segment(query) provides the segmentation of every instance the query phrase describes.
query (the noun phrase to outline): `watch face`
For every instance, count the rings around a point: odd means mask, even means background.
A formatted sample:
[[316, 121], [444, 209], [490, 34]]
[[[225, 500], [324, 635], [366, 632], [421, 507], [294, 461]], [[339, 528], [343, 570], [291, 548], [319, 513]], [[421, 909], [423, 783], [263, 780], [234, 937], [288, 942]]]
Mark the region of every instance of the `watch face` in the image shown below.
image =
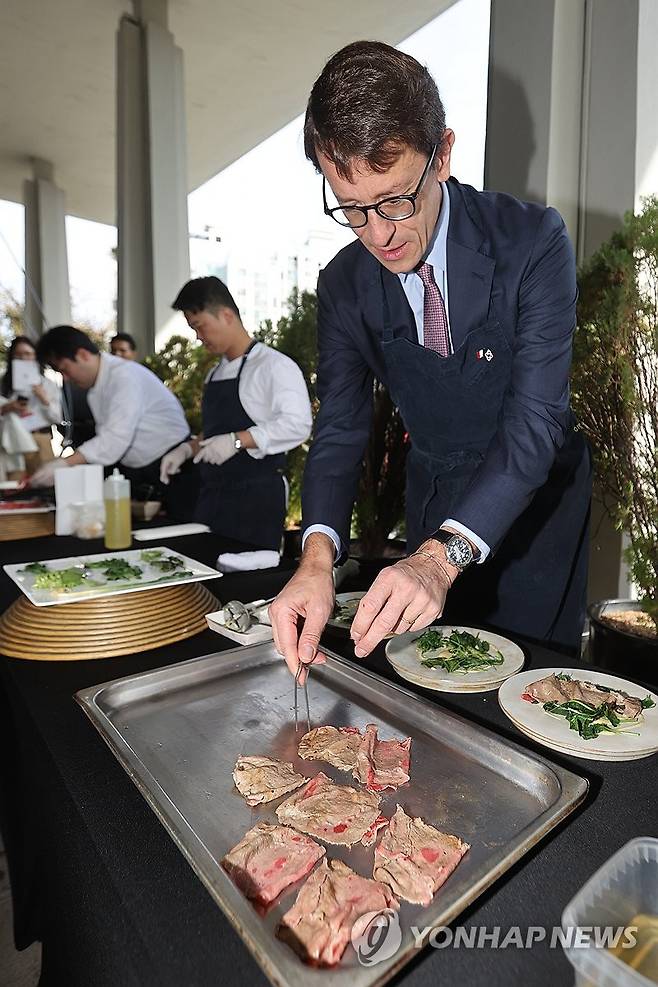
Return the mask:
[[446, 557], [448, 561], [457, 568], [464, 569], [469, 565], [473, 558], [473, 552], [470, 545], [467, 540], [455, 534], [446, 545]]

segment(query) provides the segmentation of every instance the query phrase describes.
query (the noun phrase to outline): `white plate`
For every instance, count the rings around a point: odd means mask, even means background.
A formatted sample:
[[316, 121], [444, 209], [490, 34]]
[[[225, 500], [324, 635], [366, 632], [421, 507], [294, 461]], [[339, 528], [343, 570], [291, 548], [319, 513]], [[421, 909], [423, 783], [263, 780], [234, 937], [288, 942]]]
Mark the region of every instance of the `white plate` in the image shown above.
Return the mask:
[[[74, 567], [82, 568], [84, 563], [114, 558], [122, 559], [141, 568], [144, 574], [141, 580], [131, 582], [127, 581], [107, 582], [99, 570], [92, 570], [92, 579], [101, 585], [95, 586], [82, 585], [79, 589], [68, 590], [34, 589], [35, 574], [21, 572], [29, 563], [3, 565], [4, 570], [35, 606], [47, 606], [65, 604], [187, 583], [221, 577], [220, 572], [168, 548], [159, 547], [154, 549], [141, 549], [117, 552], [110, 552], [59, 559], [41, 560], [49, 569], [58, 570]], [[193, 574], [182, 578], [165, 574], [140, 558], [143, 551], [162, 551], [162, 557], [177, 556], [183, 560], [183, 568]]]
[[[0, 516], [7, 517], [30, 514], [37, 514], [53, 512], [55, 509], [54, 505], [33, 506], [19, 507], [6, 507], [2, 506], [2, 499], [0, 495]], [[26, 501], [31, 498], [26, 497]]]
[[519, 731], [535, 742], [552, 750], [573, 757], [577, 757], [583, 759], [610, 762], [628, 761], [640, 759], [652, 756], [657, 752], [652, 750], [635, 753], [614, 753], [604, 754], [580, 749], [576, 750], [571, 745], [554, 743], [548, 744], [539, 736], [530, 730], [523, 724], [518, 722], [507, 714], [509, 719]]
[[[509, 679], [501, 686], [498, 697], [501, 708], [518, 729], [546, 747], [575, 756], [598, 760], [629, 760], [647, 756], [658, 751], [658, 696], [651, 692], [624, 679], [590, 670], [585, 666], [578, 668], [566, 668], [562, 666], [523, 672]], [[536, 681], [555, 673], [565, 673], [581, 680], [586, 680], [642, 698], [649, 695], [657, 705], [643, 712], [644, 722], [638, 725], [636, 733], [610, 734], [603, 733], [591, 740], [583, 740], [563, 718], [550, 715], [544, 711], [541, 703], [533, 704], [521, 698], [526, 688]]]
[[[483, 692], [495, 690], [510, 676], [519, 671], [524, 665], [524, 654], [520, 647], [506, 638], [491, 632], [468, 627], [448, 625], [433, 625], [425, 630], [396, 635], [386, 646], [386, 657], [396, 672], [403, 678], [427, 689], [443, 692]], [[504, 662], [487, 669], [462, 673], [450, 673], [441, 668], [431, 669], [422, 666], [415, 643], [424, 631], [432, 629], [449, 634], [454, 630], [478, 635], [503, 654]]]

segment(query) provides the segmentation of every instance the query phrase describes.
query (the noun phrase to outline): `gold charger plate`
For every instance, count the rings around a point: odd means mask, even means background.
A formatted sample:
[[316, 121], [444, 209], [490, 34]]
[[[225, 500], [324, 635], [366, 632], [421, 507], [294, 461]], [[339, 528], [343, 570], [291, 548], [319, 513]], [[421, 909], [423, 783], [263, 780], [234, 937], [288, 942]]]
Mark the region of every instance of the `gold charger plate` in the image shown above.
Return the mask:
[[149, 650], [188, 638], [206, 629], [205, 614], [218, 609], [219, 601], [202, 583], [189, 583], [117, 596], [45, 608], [35, 606], [24, 596], [19, 597], [0, 618], [0, 648], [5, 655], [30, 660], [84, 660], [111, 657]]

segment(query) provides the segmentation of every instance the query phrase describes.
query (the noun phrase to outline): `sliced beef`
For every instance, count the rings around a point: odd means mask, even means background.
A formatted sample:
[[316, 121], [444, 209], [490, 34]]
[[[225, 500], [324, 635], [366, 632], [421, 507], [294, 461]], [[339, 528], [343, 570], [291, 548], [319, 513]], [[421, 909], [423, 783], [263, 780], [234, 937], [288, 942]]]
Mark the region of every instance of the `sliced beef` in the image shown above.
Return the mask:
[[456, 837], [443, 833], [418, 818], [411, 818], [399, 805], [375, 850], [373, 876], [375, 880], [387, 883], [395, 895], [412, 903], [426, 905], [430, 903], [434, 894], [456, 867], [470, 846]]
[[254, 806], [277, 799], [303, 785], [308, 779], [294, 771], [292, 764], [269, 756], [253, 755], [253, 756], [239, 756], [233, 771], [233, 778], [237, 789], [250, 805]]
[[371, 830], [379, 815], [380, 799], [372, 793], [335, 783], [321, 772], [300, 791], [296, 792], [276, 809], [277, 817], [282, 824], [291, 826], [300, 831], [317, 837], [328, 843], [350, 846], [366, 838], [372, 840]]
[[366, 847], [372, 846], [376, 841], [378, 832], [389, 824], [389, 819], [383, 815], [380, 814], [369, 829], [362, 838], [361, 843]]
[[241, 841], [221, 861], [222, 865], [245, 895], [260, 905], [266, 905], [273, 901], [284, 889], [308, 874], [316, 863], [327, 851], [312, 839], [284, 827], [262, 822], [248, 831]]
[[343, 771], [352, 771], [356, 763], [357, 754], [363, 737], [356, 727], [344, 727], [324, 726], [313, 729], [302, 737], [298, 750], [299, 757], [303, 759], [323, 761]]
[[367, 724], [365, 735], [357, 754], [357, 761], [352, 775], [371, 791], [376, 792], [388, 789], [395, 789], [409, 780], [409, 773], [411, 737], [401, 740], [378, 740], [376, 724]]
[[338, 963], [351, 937], [352, 928], [361, 916], [388, 908], [399, 909], [399, 904], [386, 885], [358, 875], [342, 861], [325, 859], [300, 889], [296, 902], [284, 916], [278, 931], [279, 937], [290, 944], [310, 965], [330, 967]]
[[619, 691], [610, 690], [586, 680], [558, 678], [554, 673], [529, 685], [525, 690], [524, 697], [532, 701], [544, 703], [551, 701], [561, 703], [573, 700], [584, 702], [597, 707], [605, 703], [613, 707], [615, 713], [623, 718], [638, 719], [643, 709], [641, 699]]

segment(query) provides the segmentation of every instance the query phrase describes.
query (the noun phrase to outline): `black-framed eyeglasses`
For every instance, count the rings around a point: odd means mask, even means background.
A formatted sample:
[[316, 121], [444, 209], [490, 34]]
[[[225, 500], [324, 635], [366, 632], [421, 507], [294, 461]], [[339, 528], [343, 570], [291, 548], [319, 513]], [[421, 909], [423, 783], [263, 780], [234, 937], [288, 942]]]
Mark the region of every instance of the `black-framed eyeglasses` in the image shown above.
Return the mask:
[[354, 229], [366, 226], [368, 221], [368, 212], [373, 210], [384, 219], [395, 222], [410, 218], [416, 212], [416, 201], [422, 189], [424, 182], [433, 162], [438, 145], [434, 145], [415, 191], [408, 194], [385, 198], [374, 204], [359, 206], [340, 206], [329, 208], [326, 197], [326, 180], [323, 175], [323, 193], [324, 213], [329, 216], [340, 225]]

